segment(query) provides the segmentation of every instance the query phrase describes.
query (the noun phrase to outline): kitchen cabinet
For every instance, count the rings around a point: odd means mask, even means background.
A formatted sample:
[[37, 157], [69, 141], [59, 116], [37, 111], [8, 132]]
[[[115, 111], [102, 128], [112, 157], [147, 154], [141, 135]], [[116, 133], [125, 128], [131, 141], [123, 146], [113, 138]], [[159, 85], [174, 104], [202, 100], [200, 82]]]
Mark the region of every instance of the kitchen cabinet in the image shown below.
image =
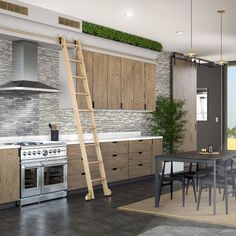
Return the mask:
[[19, 160], [18, 149], [1, 149], [0, 152], [0, 204], [1, 204], [18, 201], [20, 197], [20, 185], [19, 187], [20, 179], [20, 171]]
[[133, 87], [134, 93], [134, 110], [144, 110], [145, 108], [145, 85], [144, 68], [144, 63], [139, 61], [134, 61], [134, 89]]
[[144, 64], [145, 74], [145, 106], [146, 110], [155, 110], [155, 79], [156, 69], [154, 64], [146, 63]]
[[108, 88], [107, 59], [108, 55], [104, 54], [93, 52], [93, 67], [92, 65], [93, 70], [92, 75], [93, 73], [93, 79], [92, 94], [94, 106], [95, 109], [107, 109], [108, 107]]
[[[154, 157], [157, 155], [162, 153], [162, 139], [142, 139], [138, 140], [128, 141], [100, 142], [101, 147], [101, 151], [103, 156], [104, 166], [106, 172], [107, 178], [108, 183], [140, 177], [152, 174], [154, 167]], [[84, 174], [83, 166], [79, 144], [68, 145], [68, 190], [73, 190], [81, 188], [86, 187], [85, 172]], [[89, 160], [95, 160], [95, 151], [94, 147], [88, 147], [88, 154]], [[99, 177], [99, 172], [97, 166], [93, 165], [91, 171], [93, 178]]]
[[[89, 88], [90, 93], [91, 97], [91, 100], [93, 100], [92, 88], [93, 84], [93, 68], [92, 70], [93, 62], [93, 53], [90, 51], [83, 50], [83, 54], [86, 70], [87, 77]], [[86, 96], [83, 96], [77, 95], [78, 108], [81, 109], [87, 109]], [[86, 92], [84, 90], [83, 80], [78, 80], [77, 78], [75, 81], [76, 87], [76, 91], [82, 93]], [[81, 64], [77, 64], [77, 70], [76, 74], [79, 75], [83, 74], [81, 72], [80, 66], [81, 68]]]
[[108, 58], [108, 109], [121, 109], [121, 59], [120, 57], [112, 56], [109, 55]]
[[121, 66], [122, 80], [122, 109], [131, 110], [135, 109], [134, 108], [134, 90], [133, 92], [134, 84], [134, 77], [133, 64], [134, 64], [133, 60], [124, 58], [121, 59], [122, 68]]
[[[83, 50], [85, 64], [88, 80], [90, 91], [95, 109], [113, 109], [136, 110], [155, 110], [155, 65], [153, 64], [126, 58]], [[85, 102], [85, 98], [78, 97], [79, 107], [84, 108]], [[83, 92], [81, 84], [81, 81], [77, 81], [77, 91]], [[79, 70], [77, 67], [77, 75]]]
[[129, 141], [129, 165], [128, 163], [129, 171], [129, 178], [142, 177], [140, 176], [150, 175], [152, 172], [152, 157], [153, 159], [152, 152], [152, 141], [154, 140], [148, 139], [146, 140], [141, 140]]

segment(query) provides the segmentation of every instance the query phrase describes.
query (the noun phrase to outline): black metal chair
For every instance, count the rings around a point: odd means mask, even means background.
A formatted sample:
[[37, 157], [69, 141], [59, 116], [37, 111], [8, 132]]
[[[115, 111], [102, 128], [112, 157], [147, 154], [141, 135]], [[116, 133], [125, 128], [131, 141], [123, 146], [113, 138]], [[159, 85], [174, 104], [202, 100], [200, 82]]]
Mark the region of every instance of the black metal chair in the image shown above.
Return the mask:
[[171, 162], [171, 167], [170, 174], [165, 174], [165, 170], [166, 164], [168, 161], [164, 161], [162, 169], [161, 180], [161, 184], [160, 191], [159, 195], [161, 195], [162, 188], [165, 186], [166, 186], [170, 185], [170, 189], [171, 199], [173, 198], [173, 182], [176, 181], [181, 182], [182, 184], [182, 203], [184, 207], [185, 205], [185, 197], [186, 179], [188, 184], [187, 186], [191, 183], [193, 187], [194, 196], [195, 198], [195, 202], [197, 202], [196, 191], [195, 184], [195, 180], [194, 180], [196, 172], [192, 171], [192, 163], [190, 163], [190, 166], [189, 171], [183, 171], [175, 173], [173, 173], [173, 162]]
[[[233, 168], [233, 161], [232, 159], [228, 159], [226, 160], [221, 160], [217, 161], [216, 166], [216, 187], [220, 189], [221, 188], [225, 189], [224, 190], [223, 195], [224, 195], [225, 205], [226, 214], [228, 214], [228, 195], [232, 192], [236, 198], [236, 191], [235, 178]], [[197, 212], [199, 209], [201, 198], [201, 194], [203, 189], [209, 189], [209, 205], [211, 205], [211, 190], [213, 186], [213, 174], [211, 171], [209, 174], [200, 178], [199, 190], [197, 208]], [[232, 190], [229, 190], [228, 186], [232, 186]]]

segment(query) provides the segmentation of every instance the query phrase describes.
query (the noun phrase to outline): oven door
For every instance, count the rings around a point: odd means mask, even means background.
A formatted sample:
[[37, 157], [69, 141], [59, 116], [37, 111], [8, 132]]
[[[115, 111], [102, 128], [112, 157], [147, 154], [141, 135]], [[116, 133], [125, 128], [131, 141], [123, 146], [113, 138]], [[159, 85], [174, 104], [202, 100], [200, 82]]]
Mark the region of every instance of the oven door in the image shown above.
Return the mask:
[[23, 164], [22, 162], [21, 167], [21, 198], [36, 196], [41, 194], [41, 172], [42, 164], [40, 163], [27, 163]]
[[42, 173], [42, 193], [44, 194], [59, 191], [67, 190], [67, 161], [65, 160], [63, 161], [53, 161], [43, 162]]

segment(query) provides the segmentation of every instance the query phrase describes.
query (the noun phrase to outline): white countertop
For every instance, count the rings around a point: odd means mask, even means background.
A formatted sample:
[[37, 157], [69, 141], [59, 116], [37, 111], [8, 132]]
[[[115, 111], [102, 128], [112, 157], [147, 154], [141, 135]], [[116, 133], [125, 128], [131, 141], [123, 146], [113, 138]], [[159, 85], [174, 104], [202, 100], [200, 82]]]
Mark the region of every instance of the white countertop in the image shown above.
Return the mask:
[[[99, 135], [100, 142], [105, 142], [124, 141], [132, 140], [157, 139], [161, 139], [164, 137], [160, 136], [143, 136], [142, 137], [141, 132], [119, 132], [114, 133], [101, 133], [97, 134]], [[3, 143], [20, 142], [28, 141], [32, 142], [36, 141], [37, 142], [46, 142], [44, 143], [50, 142], [50, 137], [49, 135], [47, 136], [31, 136], [11, 137], [0, 137], [0, 149], [20, 148], [20, 146], [18, 145], [3, 145]], [[60, 135], [60, 142], [64, 142], [67, 144], [79, 144], [78, 135], [76, 134], [71, 134], [67, 135]], [[84, 136], [86, 144], [87, 143], [92, 143], [93, 141], [92, 134], [85, 134]]]

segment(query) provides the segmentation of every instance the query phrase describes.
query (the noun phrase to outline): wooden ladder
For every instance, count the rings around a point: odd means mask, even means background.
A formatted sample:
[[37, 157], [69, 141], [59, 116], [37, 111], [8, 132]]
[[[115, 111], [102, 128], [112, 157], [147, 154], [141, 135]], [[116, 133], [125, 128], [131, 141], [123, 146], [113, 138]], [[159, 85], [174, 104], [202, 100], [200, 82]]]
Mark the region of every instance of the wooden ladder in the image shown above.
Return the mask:
[[[95, 198], [94, 194], [93, 183], [95, 182], [99, 182], [102, 184], [103, 190], [105, 196], [111, 196], [111, 191], [108, 187], [107, 182], [102, 155], [100, 147], [100, 144], [96, 127], [94, 112], [91, 99], [84, 60], [81, 45], [79, 39], [73, 43], [68, 43], [63, 35], [60, 39], [60, 43], [62, 46], [65, 65], [66, 67], [68, 84], [70, 92], [74, 113], [75, 121], [79, 138], [81, 152], [82, 154], [83, 163], [86, 179], [88, 190], [88, 192], [85, 198], [86, 200], [90, 200]], [[81, 112], [87, 112], [90, 122], [90, 128], [92, 132], [93, 136], [93, 143], [85, 143], [80, 115]], [[87, 148], [92, 146], [95, 148], [96, 154], [96, 161], [88, 161]], [[99, 173], [99, 178], [92, 179], [91, 174], [91, 165], [98, 165]], [[77, 96], [86, 98], [86, 109], [79, 109], [78, 107]], [[82, 81], [84, 92], [77, 92], [74, 81], [76, 82], [78, 80]], [[76, 59], [69, 58], [68, 47], [73, 47], [76, 51]], [[76, 75], [73, 75], [72, 70], [71, 63], [75, 63], [79, 69], [80, 74], [76, 73]]]

